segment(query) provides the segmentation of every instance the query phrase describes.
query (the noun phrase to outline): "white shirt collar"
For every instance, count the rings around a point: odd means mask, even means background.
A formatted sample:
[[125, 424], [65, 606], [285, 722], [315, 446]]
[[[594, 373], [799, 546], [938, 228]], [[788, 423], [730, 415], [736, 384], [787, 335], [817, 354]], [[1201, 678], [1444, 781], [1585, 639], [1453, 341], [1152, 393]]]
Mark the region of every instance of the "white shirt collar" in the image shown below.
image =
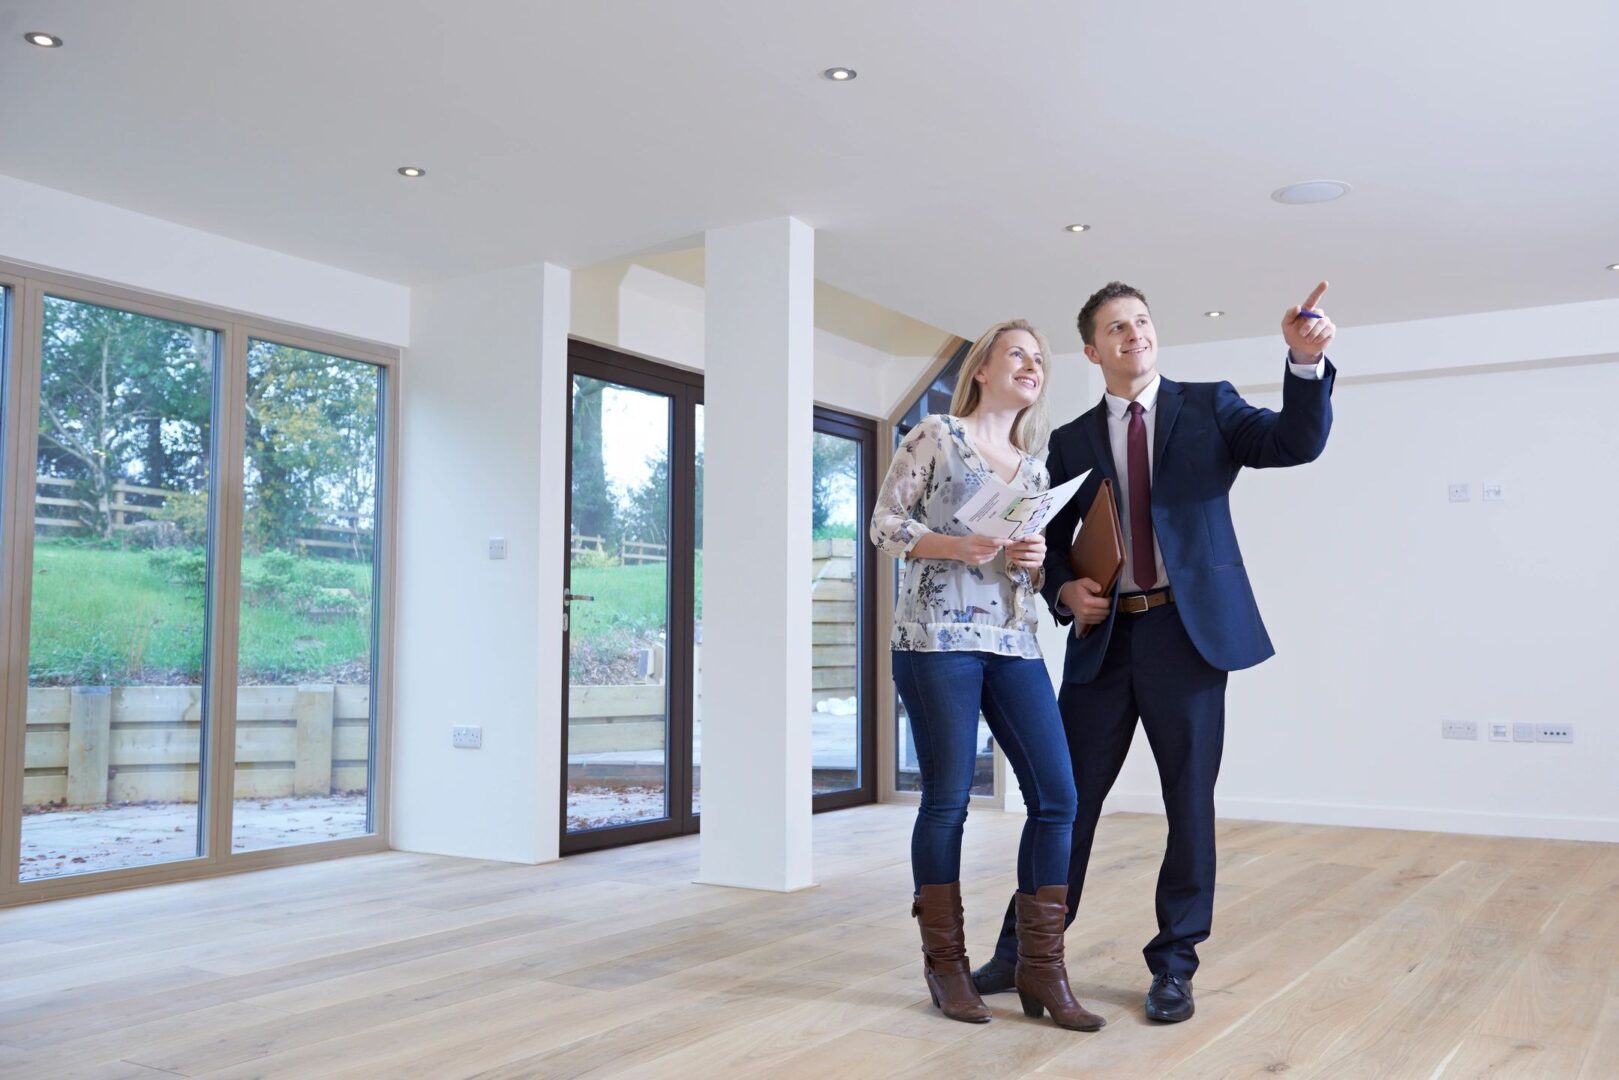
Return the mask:
[[[1141, 404], [1145, 412], [1151, 413], [1154, 409], [1162, 378], [1160, 374], [1155, 373], [1154, 378], [1134, 399]], [[1110, 416], [1116, 419], [1123, 419], [1127, 412], [1130, 401], [1124, 398], [1116, 396], [1111, 393], [1104, 393], [1104, 400]]]

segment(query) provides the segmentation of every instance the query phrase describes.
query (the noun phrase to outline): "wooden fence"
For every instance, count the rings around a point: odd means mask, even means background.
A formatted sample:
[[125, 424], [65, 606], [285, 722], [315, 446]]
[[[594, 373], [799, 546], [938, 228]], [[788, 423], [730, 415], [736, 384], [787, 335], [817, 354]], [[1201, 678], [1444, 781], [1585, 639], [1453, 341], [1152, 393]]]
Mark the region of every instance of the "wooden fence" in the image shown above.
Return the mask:
[[[321, 510], [313, 511], [316, 516], [345, 521], [342, 525], [324, 524], [305, 529], [307, 535], [296, 540], [300, 549], [306, 551], [311, 549], [343, 551], [359, 557], [369, 552], [372, 529], [360, 527], [372, 516], [356, 511]], [[161, 509], [168, 497], [184, 493], [166, 489], [141, 486], [118, 481], [113, 484], [109, 510], [113, 530], [128, 530], [156, 510]], [[95, 511], [94, 505], [82, 499], [42, 493], [48, 490], [71, 489], [78, 481], [68, 478], [37, 476], [35, 527], [85, 529], [90, 527], [81, 517], [61, 516], [63, 509]], [[160, 502], [133, 502], [128, 499], [131, 495], [160, 500]]]
[[[846, 699], [856, 696], [858, 675], [858, 606], [854, 573], [856, 553], [854, 539], [814, 541], [812, 552], [812, 637], [811, 710], [827, 699]], [[647, 682], [625, 685], [569, 686], [569, 755], [660, 750], [665, 740], [665, 690], [660, 663], [654, 663]], [[701, 650], [699, 646], [694, 691], [697, 702], [701, 702]]]
[[[667, 545], [636, 540], [620, 540], [618, 548], [618, 565], [638, 565], [652, 563], [664, 563], [668, 562]], [[608, 555], [611, 551], [604, 537], [576, 534], [571, 534], [570, 551], [575, 555], [588, 553]]]
[[[23, 803], [30, 808], [49, 805], [94, 806], [110, 803], [196, 801], [202, 738], [200, 687], [174, 687], [30, 687], [26, 722]], [[371, 747], [369, 686], [363, 685], [310, 684], [293, 686], [247, 686], [238, 689], [234, 792], [237, 798], [325, 795], [368, 788]]]

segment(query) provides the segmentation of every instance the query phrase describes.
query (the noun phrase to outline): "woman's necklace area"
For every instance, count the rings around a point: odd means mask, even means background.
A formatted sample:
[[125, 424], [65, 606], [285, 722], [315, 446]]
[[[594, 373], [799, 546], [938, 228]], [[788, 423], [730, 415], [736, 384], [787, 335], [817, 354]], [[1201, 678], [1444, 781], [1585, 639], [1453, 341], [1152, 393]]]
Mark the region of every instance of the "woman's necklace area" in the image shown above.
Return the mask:
[[1002, 459], [1011, 460], [1020, 458], [1021, 454], [1009, 440], [999, 445], [989, 443], [980, 432], [968, 425], [965, 421], [960, 421], [962, 428], [967, 435], [972, 446], [983, 454]]

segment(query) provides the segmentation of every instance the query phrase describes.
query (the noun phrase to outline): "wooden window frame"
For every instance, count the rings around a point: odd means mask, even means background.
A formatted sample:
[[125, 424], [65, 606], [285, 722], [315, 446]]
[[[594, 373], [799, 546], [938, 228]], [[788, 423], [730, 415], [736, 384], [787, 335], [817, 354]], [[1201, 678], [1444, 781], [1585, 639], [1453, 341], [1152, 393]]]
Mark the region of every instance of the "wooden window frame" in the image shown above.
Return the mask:
[[[0, 661], [5, 671], [0, 716], [0, 907], [378, 852], [389, 849], [397, 547], [398, 425], [403, 366], [399, 348], [20, 263], [0, 261], [0, 285], [9, 289], [4, 392], [4, 482], [0, 494]], [[31, 613], [42, 320], [46, 295], [205, 328], [216, 333], [210, 502], [211, 528], [204, 709], [199, 794], [200, 856], [154, 865], [21, 881], [19, 871], [28, 677], [28, 629]], [[373, 551], [377, 572], [373, 611], [371, 780], [369, 791], [372, 832], [363, 836], [239, 852], [231, 851], [236, 717], [236, 654], [240, 613], [246, 365], [249, 339], [318, 352], [376, 366], [380, 375], [378, 539]]]

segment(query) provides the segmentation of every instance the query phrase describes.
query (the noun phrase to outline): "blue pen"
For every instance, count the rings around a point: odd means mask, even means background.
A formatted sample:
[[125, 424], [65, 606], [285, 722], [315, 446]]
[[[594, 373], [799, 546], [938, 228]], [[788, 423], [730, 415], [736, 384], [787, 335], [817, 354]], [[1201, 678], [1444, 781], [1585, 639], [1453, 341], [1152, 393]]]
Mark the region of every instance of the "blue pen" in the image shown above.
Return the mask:
[[1311, 309], [1300, 309], [1297, 317], [1312, 319], [1319, 319], [1323, 317], [1322, 313]]

